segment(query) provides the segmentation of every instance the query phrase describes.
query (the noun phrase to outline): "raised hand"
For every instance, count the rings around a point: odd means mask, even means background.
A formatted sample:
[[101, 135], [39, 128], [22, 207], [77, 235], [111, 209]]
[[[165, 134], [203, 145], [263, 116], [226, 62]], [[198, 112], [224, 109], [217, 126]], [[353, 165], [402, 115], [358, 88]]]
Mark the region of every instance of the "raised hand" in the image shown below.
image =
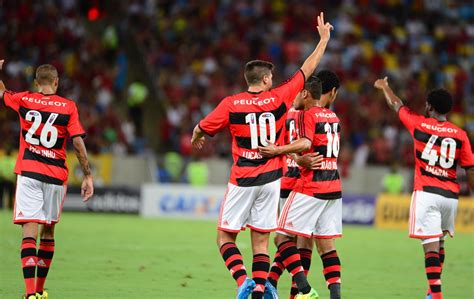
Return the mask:
[[3, 66], [4, 60], [3, 59], [1, 60], [0, 61], [0, 69], [1, 71]]
[[324, 20], [324, 14], [322, 11], [319, 16], [317, 18], [317, 29], [321, 39], [328, 40], [330, 39], [330, 31], [334, 29], [332, 25], [328, 22], [325, 23]]
[[388, 86], [388, 77], [383, 78], [385, 79], [379, 79], [375, 81], [374, 86], [375, 88], [379, 89], [383, 89]]

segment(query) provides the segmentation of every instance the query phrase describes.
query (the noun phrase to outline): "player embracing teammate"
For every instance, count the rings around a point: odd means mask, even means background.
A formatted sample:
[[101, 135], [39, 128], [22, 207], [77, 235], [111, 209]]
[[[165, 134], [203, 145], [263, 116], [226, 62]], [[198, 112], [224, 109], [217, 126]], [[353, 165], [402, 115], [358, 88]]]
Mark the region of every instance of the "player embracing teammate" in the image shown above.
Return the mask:
[[[202, 149], [205, 134], [211, 136], [228, 126], [233, 139], [232, 143], [233, 163], [227, 191], [221, 209], [219, 217], [217, 243], [225, 263], [238, 285], [237, 298], [247, 298], [251, 293], [253, 299], [263, 298], [264, 292], [270, 293], [276, 298], [276, 290], [267, 281], [270, 264], [268, 252], [269, 233], [277, 229], [277, 216], [280, 188], [280, 179], [283, 175], [285, 159], [281, 156], [268, 158], [260, 156], [259, 147], [271, 144], [284, 144], [284, 127], [287, 113], [298, 93], [303, 89], [305, 80], [314, 72], [322, 57], [330, 37], [331, 24], [324, 22], [324, 16], [321, 12], [317, 19], [317, 28], [321, 39], [314, 51], [305, 61], [300, 70], [290, 79], [276, 88], [272, 89], [272, 64], [264, 61], [251, 61], [246, 64], [244, 74], [248, 87], [247, 91], [224, 98], [216, 108], [194, 128], [192, 140], [193, 147]], [[316, 292], [307, 282], [299, 256], [288, 255], [283, 258], [284, 265], [296, 265], [291, 273], [299, 277], [298, 289], [300, 298], [318, 298]], [[253, 254], [252, 279], [248, 277], [241, 254], [235, 243], [238, 234], [245, 226], [250, 228]]]
[[458, 195], [460, 188], [457, 182], [456, 168], [458, 164], [466, 170], [470, 187], [474, 189], [474, 158], [469, 140], [465, 131], [447, 121], [447, 115], [452, 107], [452, 98], [449, 92], [443, 89], [432, 90], [428, 95], [426, 101], [425, 116], [415, 113], [402, 103], [389, 86], [387, 78], [376, 80], [374, 86], [382, 91], [390, 108], [397, 113], [401, 121], [411, 134], [414, 140], [415, 165], [414, 188], [410, 209], [409, 236], [421, 240], [425, 254], [425, 270], [429, 286], [426, 299], [442, 299], [441, 282], [441, 274], [445, 257], [444, 241], [446, 235], [454, 236], [454, 226], [458, 203]]
[[[72, 139], [75, 152], [84, 173], [84, 177], [81, 190], [85, 202], [93, 195], [93, 180], [83, 139], [85, 132], [79, 120], [77, 108], [74, 102], [56, 95], [59, 80], [57, 70], [51, 65], [47, 64], [37, 67], [35, 83], [39, 92], [12, 92], [7, 90], [4, 84], [0, 79], [0, 96], [4, 101], [6, 105], [18, 113], [21, 127], [19, 152], [15, 168], [17, 176], [17, 188], [15, 198], [14, 223], [22, 226], [21, 262], [26, 290], [25, 299], [48, 299], [48, 293], [43, 289], [55, 250], [54, 229], [60, 218], [62, 208], [66, 194], [68, 171], [66, 163], [66, 145], [68, 137]], [[38, 248], [36, 244], [39, 230], [40, 240]], [[0, 59], [0, 71], [4, 61]]]
[[[300, 255], [304, 270], [307, 275], [311, 263], [312, 239], [314, 239], [323, 264], [323, 271], [330, 294], [330, 299], [337, 299], [341, 298], [340, 286], [341, 282], [341, 264], [335, 246], [334, 239], [342, 236], [342, 197], [341, 184], [337, 164], [337, 159], [339, 151], [340, 129], [339, 120], [335, 113], [326, 108], [335, 101], [340, 83], [336, 74], [329, 71], [321, 71], [316, 76], [312, 76], [306, 81], [304, 89], [296, 97], [294, 106], [298, 109], [303, 109], [301, 124], [299, 129], [300, 139], [290, 144], [282, 146], [271, 145], [259, 148], [262, 156], [269, 157], [292, 153], [304, 153], [304, 157], [295, 156], [300, 164], [305, 165], [301, 169], [301, 175], [281, 211], [276, 239], [278, 250], [269, 280], [272, 284], [276, 284], [275, 279], [282, 269], [278, 269], [279, 258]], [[318, 155], [323, 154], [323, 160], [320, 166], [301, 161], [309, 155]], [[294, 269], [295, 263], [286, 264], [280, 262], [280, 267], [285, 268], [291, 273]], [[298, 286], [303, 278], [293, 274], [294, 283]], [[297, 244], [294, 243], [294, 236], [297, 236]], [[317, 157], [310, 157], [309, 161], [313, 160]]]

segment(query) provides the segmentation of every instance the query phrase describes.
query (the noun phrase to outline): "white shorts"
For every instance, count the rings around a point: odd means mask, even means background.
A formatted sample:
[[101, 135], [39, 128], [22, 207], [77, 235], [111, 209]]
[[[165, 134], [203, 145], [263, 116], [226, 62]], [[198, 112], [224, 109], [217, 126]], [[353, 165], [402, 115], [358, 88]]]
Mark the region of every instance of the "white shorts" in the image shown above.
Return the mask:
[[448, 232], [452, 238], [454, 235], [454, 226], [458, 203], [458, 199], [447, 198], [437, 194], [420, 191], [415, 191], [412, 196], [410, 209], [409, 228], [409, 237], [414, 238], [425, 239], [443, 237], [444, 232]]
[[278, 206], [280, 191], [280, 179], [260, 186], [244, 187], [240, 187], [229, 183], [227, 191], [221, 206], [218, 225], [219, 230], [231, 232], [238, 232], [248, 227], [254, 230], [262, 232], [268, 232], [275, 231], [277, 227]]
[[56, 224], [59, 220], [67, 189], [66, 185], [57, 185], [45, 183], [25, 176], [17, 175], [17, 185], [14, 210], [14, 224], [20, 224], [29, 222], [33, 222], [45, 224]]
[[302, 193], [292, 192], [286, 202], [280, 215], [278, 226], [278, 231], [284, 234], [297, 235], [309, 238], [311, 237], [315, 238], [328, 239], [342, 237], [342, 199], [328, 200], [319, 199]]
[[281, 198], [280, 196], [279, 201], [279, 213], [280, 215], [283, 210], [284, 205], [286, 202], [288, 198]]

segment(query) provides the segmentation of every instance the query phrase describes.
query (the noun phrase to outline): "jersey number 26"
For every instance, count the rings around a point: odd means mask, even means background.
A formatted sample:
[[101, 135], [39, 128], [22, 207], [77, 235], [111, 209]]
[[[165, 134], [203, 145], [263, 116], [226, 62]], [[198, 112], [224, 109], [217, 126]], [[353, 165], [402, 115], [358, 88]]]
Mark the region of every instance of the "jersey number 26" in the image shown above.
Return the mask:
[[58, 113], [51, 113], [44, 125], [39, 138], [34, 135], [40, 126], [42, 119], [42, 114], [35, 110], [31, 110], [26, 113], [25, 119], [33, 123], [25, 136], [25, 141], [33, 145], [41, 145], [47, 148], [53, 148], [57, 141], [58, 133], [58, 129], [52, 125], [58, 116]]

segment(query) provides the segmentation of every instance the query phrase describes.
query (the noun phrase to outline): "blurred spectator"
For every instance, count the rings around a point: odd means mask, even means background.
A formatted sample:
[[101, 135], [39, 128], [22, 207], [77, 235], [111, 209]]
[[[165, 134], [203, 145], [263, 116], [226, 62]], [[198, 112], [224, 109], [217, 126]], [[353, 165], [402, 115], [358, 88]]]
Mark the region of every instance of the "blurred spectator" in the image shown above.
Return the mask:
[[394, 163], [393, 162], [390, 172], [386, 174], [383, 178], [383, 188], [386, 193], [394, 195], [400, 194], [403, 192], [404, 188], [404, 180], [403, 176], [399, 171], [398, 164]]
[[13, 207], [13, 201], [15, 190], [16, 174], [14, 173], [14, 169], [16, 161], [16, 157], [12, 155], [11, 149], [7, 148], [4, 155], [0, 155], [0, 208], [3, 204], [3, 207], [9, 207], [9, 208]]
[[189, 162], [186, 169], [187, 180], [191, 185], [196, 186], [204, 186], [208, 184], [208, 180], [209, 174], [208, 164], [199, 160], [200, 159], [196, 159]]
[[164, 155], [164, 167], [166, 171], [169, 175], [171, 179], [172, 182], [181, 182], [184, 168], [184, 163], [185, 163], [182, 157], [178, 153], [174, 152], [169, 152]]

